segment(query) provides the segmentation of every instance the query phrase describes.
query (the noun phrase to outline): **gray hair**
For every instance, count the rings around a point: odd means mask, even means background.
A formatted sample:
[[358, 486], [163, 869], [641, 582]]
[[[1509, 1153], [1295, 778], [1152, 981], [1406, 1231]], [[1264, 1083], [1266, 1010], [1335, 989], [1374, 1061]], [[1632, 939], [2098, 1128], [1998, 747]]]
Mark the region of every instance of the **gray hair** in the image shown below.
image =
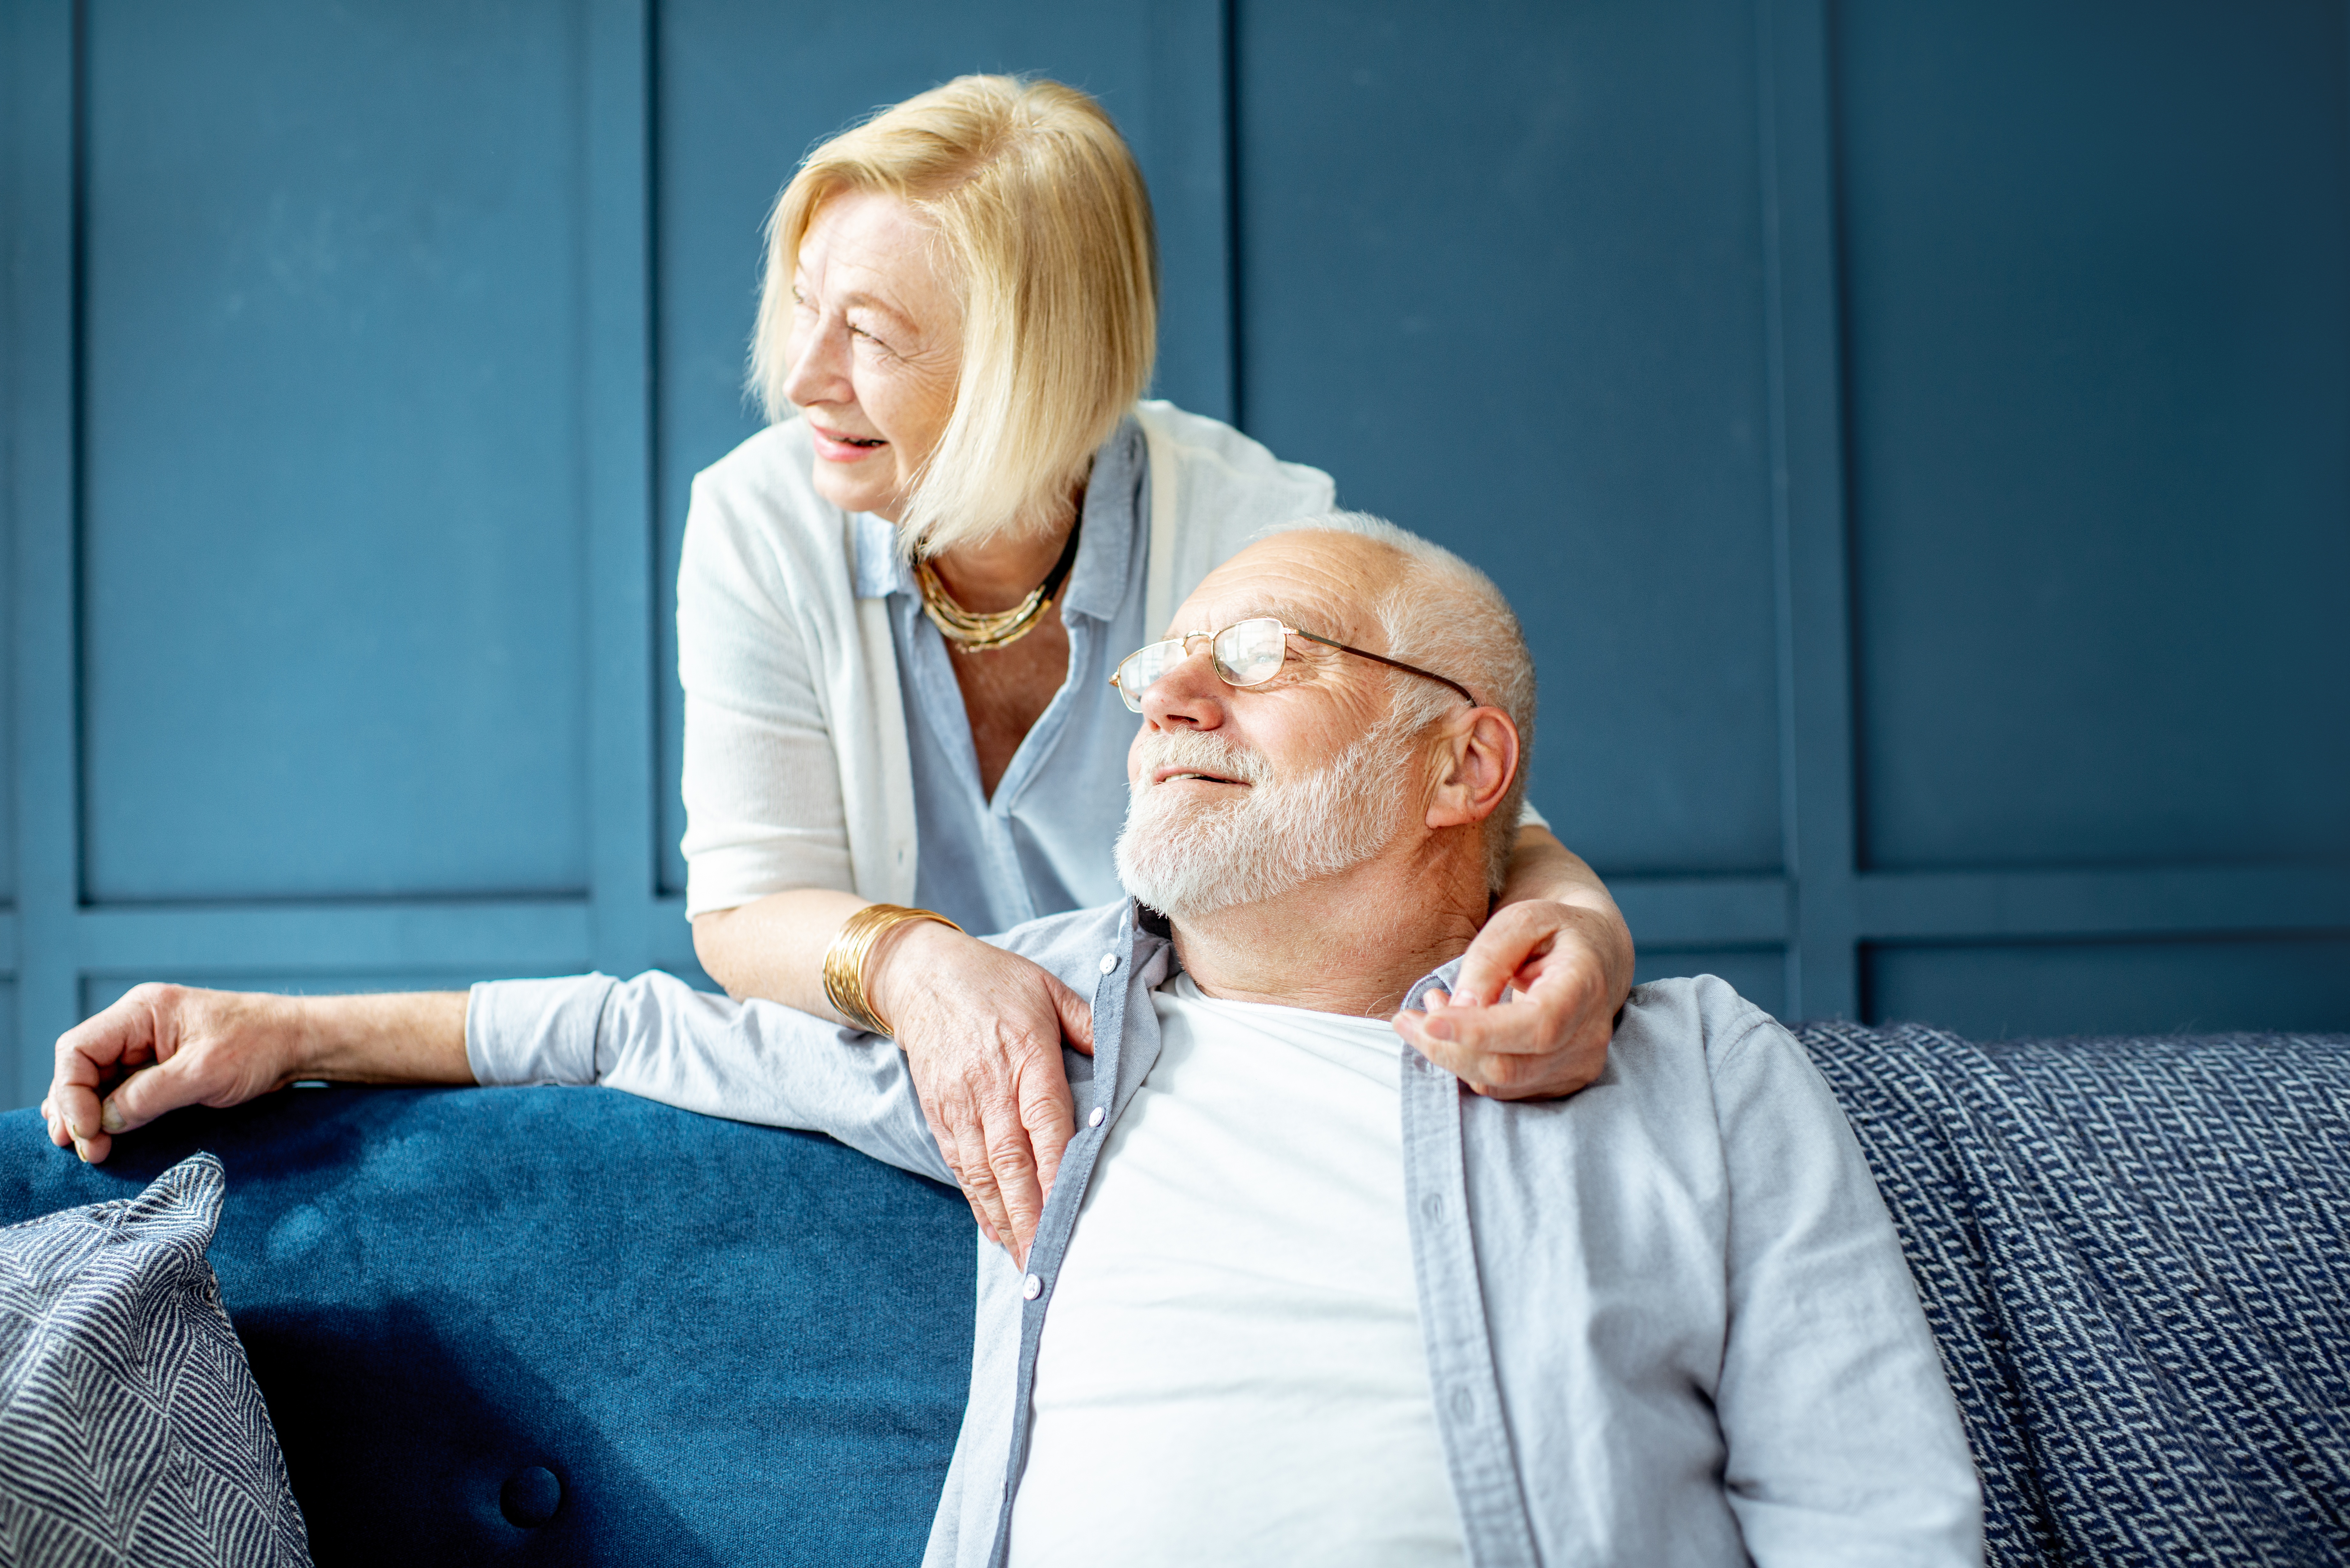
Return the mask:
[[[1374, 607], [1391, 656], [1441, 673], [1470, 688], [1480, 702], [1500, 709], [1513, 721], [1519, 736], [1518, 763], [1508, 790], [1485, 825], [1484, 845], [1489, 891], [1499, 892], [1514, 848], [1531, 757], [1536, 712], [1536, 675], [1521, 625], [1502, 591], [1486, 574], [1449, 550], [1374, 514], [1336, 511], [1272, 525], [1257, 534], [1258, 539], [1295, 532], [1336, 532], [1368, 539], [1405, 556], [1407, 569]], [[1389, 721], [1410, 734], [1453, 711], [1459, 696], [1435, 682], [1399, 677]]]

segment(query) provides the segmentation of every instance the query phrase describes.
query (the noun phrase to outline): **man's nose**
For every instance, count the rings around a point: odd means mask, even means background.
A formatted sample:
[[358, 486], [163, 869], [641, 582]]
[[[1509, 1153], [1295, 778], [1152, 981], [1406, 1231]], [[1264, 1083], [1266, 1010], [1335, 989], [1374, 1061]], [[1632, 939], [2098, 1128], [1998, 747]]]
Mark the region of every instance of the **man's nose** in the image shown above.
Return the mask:
[[1211, 730], [1220, 727], [1225, 715], [1225, 703], [1230, 689], [1214, 670], [1211, 650], [1203, 639], [1188, 657], [1166, 671], [1146, 690], [1142, 700], [1145, 721], [1154, 728]]

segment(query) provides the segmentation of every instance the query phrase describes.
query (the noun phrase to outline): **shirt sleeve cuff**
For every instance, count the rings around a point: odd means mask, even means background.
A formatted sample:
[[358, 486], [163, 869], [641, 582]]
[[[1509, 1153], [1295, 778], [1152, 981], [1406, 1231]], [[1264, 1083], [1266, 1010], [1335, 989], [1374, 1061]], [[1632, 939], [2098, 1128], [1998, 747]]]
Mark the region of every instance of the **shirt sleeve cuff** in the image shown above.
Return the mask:
[[482, 982], [471, 988], [466, 1020], [466, 1053], [476, 1083], [485, 1085], [546, 1084], [591, 1085], [597, 1081], [596, 1047], [599, 1020], [616, 982], [609, 976], [593, 974], [556, 979]]

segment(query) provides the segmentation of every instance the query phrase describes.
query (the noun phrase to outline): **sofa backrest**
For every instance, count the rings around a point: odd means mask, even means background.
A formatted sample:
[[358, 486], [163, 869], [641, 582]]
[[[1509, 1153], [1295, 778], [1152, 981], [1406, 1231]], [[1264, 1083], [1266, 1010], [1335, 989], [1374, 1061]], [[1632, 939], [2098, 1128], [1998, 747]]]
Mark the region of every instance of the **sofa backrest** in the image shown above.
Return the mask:
[[229, 1194], [210, 1257], [278, 1432], [317, 1563], [823, 1564], [919, 1563], [967, 1393], [975, 1232], [961, 1198], [817, 1137], [703, 1118], [611, 1091], [588, 1089], [378, 1090], [291, 1090], [228, 1112], [182, 1112], [120, 1142], [107, 1165], [89, 1168], [45, 1140], [31, 1111], [0, 1116], [0, 1222], [131, 1193], [194, 1148], [212, 1149], [225, 1166]]
[[[975, 1233], [960, 1197], [815, 1137], [703, 1118], [606, 1090], [292, 1090], [229, 1112], [183, 1112], [137, 1136], [95, 1169], [48, 1146], [30, 1111], [0, 1117], [0, 1223], [131, 1192], [197, 1147], [221, 1156], [230, 1189], [212, 1261], [276, 1422], [318, 1563], [916, 1563], [966, 1397]], [[2158, 1038], [1974, 1044], [1931, 1030], [1825, 1024], [1801, 1034], [1849, 1114], [1898, 1227], [1976, 1449], [1993, 1564], [2350, 1562], [2350, 1037]]]

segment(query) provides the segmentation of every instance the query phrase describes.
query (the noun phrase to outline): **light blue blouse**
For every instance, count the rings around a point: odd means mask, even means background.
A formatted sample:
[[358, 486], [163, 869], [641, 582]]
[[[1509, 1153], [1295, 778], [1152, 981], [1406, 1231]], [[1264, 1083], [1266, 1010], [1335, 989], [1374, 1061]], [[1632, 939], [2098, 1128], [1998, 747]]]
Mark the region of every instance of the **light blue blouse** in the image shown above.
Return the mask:
[[856, 588], [858, 597], [887, 597], [904, 706], [914, 785], [918, 848], [916, 901], [976, 933], [999, 932], [1036, 918], [1108, 902], [1119, 897], [1112, 850], [1127, 809], [1126, 756], [1139, 722], [1107, 681], [1115, 663], [1158, 634], [1143, 628], [1149, 534], [1146, 441], [1129, 418], [1097, 452], [1083, 502], [1078, 550], [1059, 603], [1070, 646], [1068, 677], [1015, 753], [992, 800], [982, 788], [971, 725], [944, 639], [924, 614], [910, 569], [897, 553], [894, 526], [866, 514], [858, 517]]

